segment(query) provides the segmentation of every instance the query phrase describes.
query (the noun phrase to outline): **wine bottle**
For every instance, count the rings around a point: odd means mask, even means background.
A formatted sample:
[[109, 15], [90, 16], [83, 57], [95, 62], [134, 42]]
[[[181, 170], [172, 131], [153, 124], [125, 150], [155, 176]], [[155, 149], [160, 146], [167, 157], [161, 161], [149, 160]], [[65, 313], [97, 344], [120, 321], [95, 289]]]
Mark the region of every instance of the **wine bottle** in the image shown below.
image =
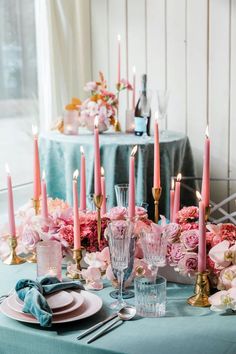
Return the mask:
[[141, 80], [141, 93], [135, 108], [135, 118], [134, 116], [135, 124], [135, 135], [140, 136], [142, 136], [145, 131], [149, 136], [150, 128], [150, 120], [151, 114], [150, 103], [148, 102], [147, 93], [147, 75], [143, 73]]

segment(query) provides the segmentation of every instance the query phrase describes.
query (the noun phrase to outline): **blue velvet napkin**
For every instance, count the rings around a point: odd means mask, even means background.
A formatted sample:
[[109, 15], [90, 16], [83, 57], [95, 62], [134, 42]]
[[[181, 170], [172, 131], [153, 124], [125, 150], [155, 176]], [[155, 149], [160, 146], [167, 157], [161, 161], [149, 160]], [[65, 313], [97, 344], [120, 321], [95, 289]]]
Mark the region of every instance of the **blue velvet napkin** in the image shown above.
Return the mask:
[[19, 298], [24, 301], [23, 312], [32, 314], [39, 322], [42, 327], [50, 327], [52, 323], [52, 311], [47, 302], [44, 295], [53, 293], [61, 290], [70, 289], [84, 289], [84, 288], [80, 281], [63, 281], [61, 282], [58, 278], [45, 276], [46, 277], [37, 278], [37, 280], [35, 281], [28, 279], [22, 279], [18, 281], [15, 287], [16, 292]]

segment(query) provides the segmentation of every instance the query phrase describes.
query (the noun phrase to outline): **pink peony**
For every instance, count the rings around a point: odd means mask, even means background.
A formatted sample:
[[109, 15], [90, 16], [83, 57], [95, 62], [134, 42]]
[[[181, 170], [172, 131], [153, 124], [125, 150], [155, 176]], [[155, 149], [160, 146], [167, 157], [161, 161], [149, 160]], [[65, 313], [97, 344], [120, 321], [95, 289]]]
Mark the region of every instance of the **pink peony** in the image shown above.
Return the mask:
[[195, 221], [193, 220], [198, 219], [198, 208], [194, 206], [188, 206], [190, 207], [185, 207], [180, 210], [177, 214], [177, 218], [180, 224], [181, 223], [185, 223], [191, 221]]
[[148, 218], [147, 210], [146, 209], [142, 207], [136, 206], [135, 209], [135, 213], [138, 218], [144, 218], [144, 219]]
[[192, 252], [188, 252], [186, 253], [185, 253], [178, 263], [179, 264], [177, 266], [182, 275], [193, 275], [196, 273], [198, 265], [198, 257], [197, 253]]
[[59, 237], [65, 240], [71, 248], [73, 247], [74, 239], [74, 230], [72, 225], [65, 225], [60, 228], [58, 233]]
[[195, 229], [194, 230], [199, 228], [199, 227], [198, 223], [194, 222], [190, 222], [186, 223], [183, 223], [179, 226], [181, 226], [181, 231], [191, 230]]
[[107, 214], [107, 217], [111, 220], [125, 220], [127, 217], [127, 209], [123, 207], [115, 207], [111, 209], [110, 210]]
[[35, 250], [36, 246], [36, 244], [40, 241], [40, 237], [38, 231], [36, 231], [33, 227], [29, 225], [25, 225], [25, 226], [23, 229], [21, 237], [21, 241], [26, 250], [31, 251], [31, 252]]
[[169, 223], [171, 224], [167, 224], [163, 229], [163, 236], [166, 237], [168, 242], [170, 243], [174, 243], [179, 241], [180, 234], [181, 232], [181, 228], [179, 224], [175, 223]]
[[182, 232], [180, 239], [184, 246], [188, 251], [193, 251], [197, 249], [199, 240], [199, 235], [198, 230], [190, 230]]
[[96, 290], [101, 290], [103, 287], [103, 283], [101, 277], [101, 273], [99, 269], [95, 267], [90, 266], [86, 269], [83, 269], [81, 272], [82, 277], [85, 279], [86, 283], [87, 289]]

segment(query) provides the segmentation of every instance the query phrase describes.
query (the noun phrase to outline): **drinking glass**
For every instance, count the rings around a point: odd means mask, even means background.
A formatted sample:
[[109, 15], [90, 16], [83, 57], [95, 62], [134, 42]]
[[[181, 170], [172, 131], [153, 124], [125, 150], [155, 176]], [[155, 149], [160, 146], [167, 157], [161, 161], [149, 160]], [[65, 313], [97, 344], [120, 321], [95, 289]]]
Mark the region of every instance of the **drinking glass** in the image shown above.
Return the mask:
[[74, 110], [70, 111], [66, 111], [64, 114], [64, 134], [69, 135], [78, 135], [79, 122], [78, 111]]
[[129, 184], [116, 184], [115, 186], [115, 190], [117, 202], [117, 206], [122, 207], [128, 208], [128, 202], [129, 188]]
[[134, 282], [135, 294], [135, 305], [137, 314], [143, 317], [160, 317], [165, 315], [166, 305], [166, 279], [163, 277], [157, 276], [154, 281], [149, 281], [151, 280], [144, 277], [139, 277], [135, 278]]
[[[170, 94], [168, 90], [157, 90], [157, 94], [158, 110], [159, 117], [160, 121], [162, 121], [164, 126], [164, 120], [165, 120], [167, 115], [167, 111], [169, 99]], [[163, 129], [161, 129], [161, 134], [164, 136], [168, 136], [165, 128]]]
[[117, 301], [113, 302], [110, 306], [112, 308], [119, 309], [125, 306], [126, 302], [123, 299], [123, 287], [124, 269], [128, 268], [130, 256], [130, 244], [131, 238], [133, 231], [133, 227], [131, 222], [127, 221], [123, 221], [117, 220], [119, 221], [112, 221], [108, 226], [106, 232], [110, 252], [112, 268], [114, 269], [117, 274], [119, 285], [119, 297]]
[[37, 276], [55, 276], [59, 279], [61, 280], [62, 276], [61, 272], [62, 262], [62, 250], [61, 245], [62, 244], [57, 241], [53, 240], [48, 240], [50, 241], [42, 241], [38, 243], [37, 243], [36, 247], [37, 261]]
[[158, 268], [158, 267], [162, 267], [165, 266], [166, 262], [167, 243], [166, 239], [162, 234], [162, 233], [158, 231], [152, 232], [154, 231], [144, 230], [141, 233], [141, 243], [144, 255], [144, 259], [149, 265], [152, 272], [152, 277], [155, 278], [157, 274]]

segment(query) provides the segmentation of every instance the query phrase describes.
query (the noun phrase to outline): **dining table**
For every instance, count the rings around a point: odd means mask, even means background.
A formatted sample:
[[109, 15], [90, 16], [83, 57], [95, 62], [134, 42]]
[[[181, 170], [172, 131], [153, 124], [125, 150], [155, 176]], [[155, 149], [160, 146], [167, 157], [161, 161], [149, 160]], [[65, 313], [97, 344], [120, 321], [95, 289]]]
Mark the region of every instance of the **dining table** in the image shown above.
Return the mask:
[[[101, 298], [103, 302], [101, 310], [89, 318], [69, 323], [54, 324], [49, 328], [43, 328], [36, 324], [25, 323], [9, 318], [0, 312], [0, 354], [74, 354], [80, 353], [87, 354], [102, 354], [106, 353], [115, 354], [168, 354], [172, 353], [179, 354], [236, 354], [235, 313], [213, 313], [209, 308], [193, 307], [187, 304], [186, 300], [193, 292], [193, 286], [184, 284], [168, 283], [167, 288], [167, 303], [165, 316], [158, 318], [144, 318], [137, 316], [132, 320], [119, 323], [112, 329], [91, 344], [87, 344], [87, 337], [77, 341], [77, 336], [90, 327], [105, 318], [114, 311], [109, 308], [109, 304], [113, 301], [109, 294], [112, 289], [111, 285], [105, 281], [103, 290], [93, 292]], [[36, 264], [8, 265], [0, 263], [0, 296], [9, 292], [15, 285], [18, 280], [23, 278], [36, 279]], [[134, 305], [135, 299], [130, 298], [129, 303]]]
[[[148, 209], [149, 215], [153, 220], [154, 202], [152, 194], [153, 180], [154, 140], [153, 136], [144, 138], [131, 134], [108, 132], [99, 135], [100, 144], [101, 164], [104, 168], [105, 172], [107, 201], [108, 208], [116, 206], [116, 199], [114, 185], [128, 183], [129, 179], [129, 157], [132, 149], [136, 144], [138, 148], [136, 156], [135, 177], [136, 175], [136, 202], [139, 204], [148, 204]], [[72, 203], [72, 179], [73, 173], [76, 169], [80, 169], [80, 161], [81, 157], [80, 148], [83, 146], [86, 161], [86, 187], [88, 199], [87, 206], [91, 208], [89, 204], [89, 196], [94, 193], [94, 135], [90, 132], [83, 131], [76, 135], [67, 135], [54, 131], [40, 134], [40, 158], [41, 168], [45, 170], [46, 174], [47, 187], [48, 195], [53, 198], [59, 198]], [[159, 206], [159, 210], [162, 215], [169, 216], [170, 204], [169, 195], [171, 187], [171, 177], [175, 176], [179, 173], [188, 178], [185, 183], [189, 188], [181, 190], [181, 205], [183, 206], [195, 204], [196, 177], [193, 157], [190, 142], [187, 136], [180, 132], [170, 131], [166, 131], [160, 134], [160, 170], [162, 191]], [[190, 187], [195, 193], [189, 192]]]

